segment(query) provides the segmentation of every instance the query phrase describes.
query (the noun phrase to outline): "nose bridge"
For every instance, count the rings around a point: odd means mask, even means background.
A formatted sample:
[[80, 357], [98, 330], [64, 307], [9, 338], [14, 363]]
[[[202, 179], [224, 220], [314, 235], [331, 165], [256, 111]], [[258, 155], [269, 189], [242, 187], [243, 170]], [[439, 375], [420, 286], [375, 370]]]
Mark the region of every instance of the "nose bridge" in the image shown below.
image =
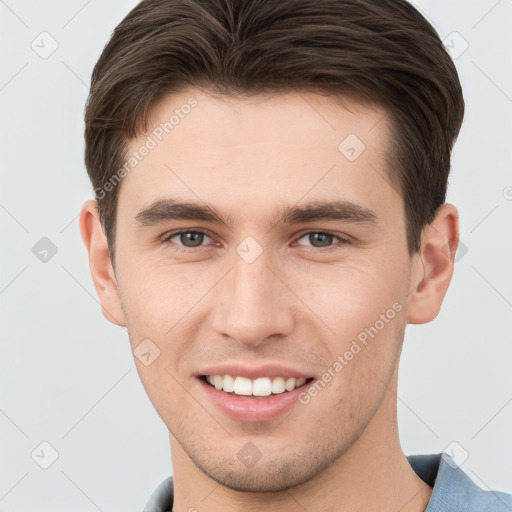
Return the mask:
[[269, 336], [289, 333], [293, 327], [292, 303], [288, 308], [288, 300], [286, 296], [286, 289], [280, 280], [276, 278], [272, 255], [262, 247], [258, 248], [252, 240], [247, 240], [238, 246], [233, 259], [233, 267], [222, 287], [222, 298], [219, 309], [216, 313], [216, 330], [246, 344], [256, 345], [264, 342]]

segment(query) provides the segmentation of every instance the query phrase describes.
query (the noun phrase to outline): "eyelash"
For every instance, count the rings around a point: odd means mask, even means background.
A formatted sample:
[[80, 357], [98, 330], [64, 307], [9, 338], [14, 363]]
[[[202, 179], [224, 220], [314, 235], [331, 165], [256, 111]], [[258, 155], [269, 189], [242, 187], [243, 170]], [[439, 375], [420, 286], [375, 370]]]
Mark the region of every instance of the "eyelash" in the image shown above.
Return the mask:
[[[323, 253], [332, 251], [338, 249], [342, 246], [350, 244], [350, 241], [337, 235], [333, 232], [328, 230], [324, 230], [320, 231], [309, 231], [301, 234], [297, 240], [299, 240], [310, 234], [323, 234], [330, 235], [339, 240], [339, 243], [325, 248], [319, 248], [311, 247], [309, 252], [321, 252]], [[212, 238], [206, 233], [199, 230], [192, 230], [180, 230], [168, 234], [161, 242], [165, 245], [177, 245], [170, 240], [184, 233], [193, 233], [202, 234], [210, 238]], [[194, 248], [178, 245], [183, 252], [187, 252], [206, 248], [204, 246], [199, 246]]]

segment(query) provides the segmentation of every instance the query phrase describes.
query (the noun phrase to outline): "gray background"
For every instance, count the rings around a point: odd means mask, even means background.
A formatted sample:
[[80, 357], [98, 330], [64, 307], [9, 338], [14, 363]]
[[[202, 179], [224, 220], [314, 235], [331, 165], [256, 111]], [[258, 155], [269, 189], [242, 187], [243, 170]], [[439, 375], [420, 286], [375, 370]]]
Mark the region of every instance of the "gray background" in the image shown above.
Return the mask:
[[[93, 194], [83, 165], [83, 112], [91, 71], [112, 30], [137, 2], [131, 1], [74, 0], [37, 2], [0, 0], [0, 110], [1, 147], [0, 226], [1, 231], [0, 272], [1, 351], [0, 358], [0, 511], [140, 511], [156, 485], [172, 471], [166, 428], [148, 400], [137, 374], [125, 330], [108, 323], [101, 314], [78, 229], [78, 213], [83, 202]], [[448, 199], [460, 209], [462, 250], [458, 254], [454, 277], [438, 319], [427, 325], [408, 325], [401, 366], [398, 397], [400, 435], [406, 454], [449, 451], [480, 487], [512, 492], [512, 381], [511, 377], [512, 263], [512, 0], [428, 1], [415, 2], [451, 48], [464, 88], [467, 110], [464, 124], [454, 152]], [[40, 444], [47, 441], [59, 456], [46, 470], [40, 466], [52, 463], [52, 448]]]

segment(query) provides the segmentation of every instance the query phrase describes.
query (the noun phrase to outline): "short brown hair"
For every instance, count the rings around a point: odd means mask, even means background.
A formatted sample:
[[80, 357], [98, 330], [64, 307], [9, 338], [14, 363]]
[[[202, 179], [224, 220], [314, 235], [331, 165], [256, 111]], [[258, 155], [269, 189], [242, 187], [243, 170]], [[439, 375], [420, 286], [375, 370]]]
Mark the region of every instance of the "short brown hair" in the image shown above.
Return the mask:
[[193, 87], [214, 94], [240, 96], [299, 90], [324, 91], [329, 94], [354, 95], [384, 108], [389, 115], [392, 139], [387, 172], [389, 179], [403, 197], [409, 255], [419, 251], [422, 229], [434, 219], [437, 209], [445, 202], [451, 151], [460, 129], [464, 114], [464, 100], [456, 68], [435, 30], [419, 12], [405, 0], [142, 0], [117, 26], [93, 70], [85, 115], [85, 164], [94, 188], [101, 220], [106, 233], [113, 263], [117, 198], [121, 186], [105, 186], [125, 163], [129, 141], [145, 132], [151, 110], [164, 96]]

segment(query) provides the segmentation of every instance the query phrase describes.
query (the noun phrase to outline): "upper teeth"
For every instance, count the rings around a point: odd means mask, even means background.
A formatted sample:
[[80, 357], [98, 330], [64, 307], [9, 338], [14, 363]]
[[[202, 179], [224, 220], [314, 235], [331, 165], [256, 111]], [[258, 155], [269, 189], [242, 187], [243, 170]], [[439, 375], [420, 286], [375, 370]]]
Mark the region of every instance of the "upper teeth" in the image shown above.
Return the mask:
[[288, 378], [280, 377], [276, 377], [272, 379], [268, 377], [263, 377], [252, 379], [240, 376], [234, 377], [230, 375], [215, 375], [206, 377], [207, 381], [218, 389], [227, 392], [233, 392], [239, 395], [269, 396], [272, 393], [277, 394], [292, 390], [302, 385], [306, 382], [306, 378], [296, 378], [292, 377]]

